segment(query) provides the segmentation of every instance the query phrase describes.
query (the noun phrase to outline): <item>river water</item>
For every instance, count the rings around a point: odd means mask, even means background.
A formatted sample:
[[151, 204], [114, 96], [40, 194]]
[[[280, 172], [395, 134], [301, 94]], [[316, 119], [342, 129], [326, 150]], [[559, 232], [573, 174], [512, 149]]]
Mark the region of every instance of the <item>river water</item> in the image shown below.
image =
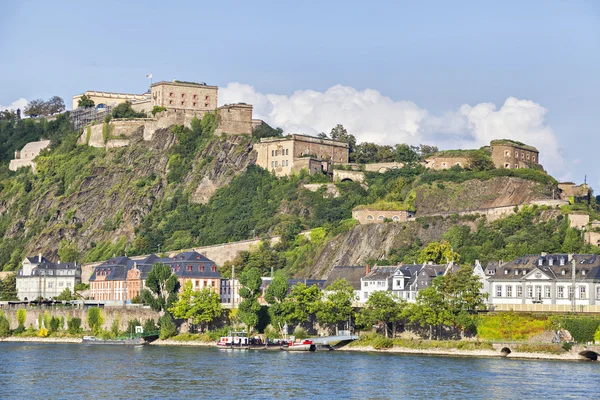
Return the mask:
[[216, 398], [242, 399], [247, 398], [345, 398], [359, 399], [414, 398], [496, 399], [511, 398], [598, 398], [599, 363], [590, 362], [528, 361], [504, 359], [443, 357], [333, 351], [309, 353], [243, 351], [221, 350], [211, 348], [146, 346], [142, 347], [31, 343], [5, 343], [0, 343], [0, 399], [56, 399], [173, 398], [177, 399]]

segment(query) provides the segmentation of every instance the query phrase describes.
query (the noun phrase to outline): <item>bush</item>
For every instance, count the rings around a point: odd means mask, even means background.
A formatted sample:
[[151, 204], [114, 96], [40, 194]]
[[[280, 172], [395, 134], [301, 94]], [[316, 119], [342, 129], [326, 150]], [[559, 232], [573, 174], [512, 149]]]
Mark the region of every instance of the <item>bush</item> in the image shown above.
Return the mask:
[[167, 313], [161, 317], [160, 317], [159, 321], [160, 329], [160, 333], [159, 338], [164, 340], [174, 336], [177, 334], [177, 328], [175, 322], [170, 314]]
[[19, 326], [23, 326], [24, 327], [26, 320], [26, 318], [27, 314], [26, 309], [22, 308], [17, 310], [17, 321]]
[[10, 336], [10, 324], [8, 320], [4, 315], [0, 315], [0, 337], [6, 337]]
[[301, 328], [296, 328], [293, 333], [293, 334], [295, 338], [300, 340], [308, 338], [309, 336], [307, 331]]
[[144, 323], [143, 328], [144, 332], [150, 332], [159, 330], [159, 329], [154, 320], [155, 319], [147, 319]]
[[573, 344], [569, 342], [565, 342], [562, 344], [562, 348], [566, 351], [570, 351], [572, 348]]
[[88, 325], [90, 329], [95, 335], [101, 332], [104, 322], [104, 318], [101, 309], [97, 307], [92, 307], [88, 309]]
[[563, 327], [570, 332], [573, 338], [576, 342], [583, 343], [590, 342], [594, 341], [596, 331], [600, 328], [600, 319], [591, 317], [578, 317], [576, 318], [565, 318], [562, 322]]
[[47, 337], [49, 333], [48, 330], [42, 327], [38, 332], [38, 336], [41, 337]]
[[51, 317], [49, 325], [49, 332], [52, 333], [56, 332], [59, 330], [60, 326], [60, 318], [56, 317]]
[[23, 325], [19, 325], [12, 333], [14, 334], [12, 335], [19, 335], [25, 332], [25, 327]]
[[79, 334], [81, 331], [81, 322], [82, 322], [80, 318], [72, 318], [67, 322], [68, 328], [68, 332], [73, 335]]

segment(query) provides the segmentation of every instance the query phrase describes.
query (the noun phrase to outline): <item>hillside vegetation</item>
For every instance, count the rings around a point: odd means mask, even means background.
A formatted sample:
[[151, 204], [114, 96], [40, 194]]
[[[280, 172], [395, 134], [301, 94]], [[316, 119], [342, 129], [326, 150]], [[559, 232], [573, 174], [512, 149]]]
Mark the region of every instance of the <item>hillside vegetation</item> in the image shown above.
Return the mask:
[[[0, 173], [0, 266], [6, 270], [15, 270], [25, 255], [40, 253], [67, 261], [97, 261], [119, 254], [136, 255], [282, 234], [282, 241], [273, 248], [265, 244], [252, 253], [242, 253], [234, 263], [240, 270], [251, 264], [266, 271], [272, 267], [286, 270], [290, 275], [325, 276], [333, 265], [342, 264], [409, 262], [431, 241], [448, 240], [464, 261], [506, 259], [527, 252], [564, 250], [570, 232], [559, 211], [536, 208], [527, 209], [513, 217], [489, 224], [477, 217], [418, 218], [416, 223], [359, 226], [351, 219], [353, 207], [375, 204], [418, 210], [416, 215], [438, 211], [454, 212], [548, 198], [557, 182], [542, 172], [530, 170], [452, 171], [428, 171], [416, 162], [410, 162], [403, 168], [383, 173], [366, 173], [366, 186], [351, 182], [336, 183], [339, 197], [327, 196], [325, 187], [315, 193], [303, 188], [304, 183], [328, 183], [326, 176], [310, 176], [304, 173], [279, 179], [254, 164], [256, 157], [251, 136], [214, 135], [216, 121], [214, 113], [193, 122], [191, 129], [179, 126], [158, 131], [151, 142], [143, 141], [141, 130], [133, 134], [128, 147], [106, 150], [76, 144], [80, 132], [70, 132], [69, 117], [67, 113], [51, 123], [28, 121], [12, 125], [11, 137], [21, 135], [36, 140], [43, 136], [51, 139], [51, 150], [43, 152], [37, 159], [37, 175], [25, 168], [15, 172], [7, 171], [4, 159]], [[583, 249], [581, 238], [572, 233], [572, 248]], [[311, 230], [310, 240], [297, 234], [304, 230]], [[13, 138], [11, 150], [22, 143]], [[407, 146], [401, 147], [404, 152], [412, 150]]]

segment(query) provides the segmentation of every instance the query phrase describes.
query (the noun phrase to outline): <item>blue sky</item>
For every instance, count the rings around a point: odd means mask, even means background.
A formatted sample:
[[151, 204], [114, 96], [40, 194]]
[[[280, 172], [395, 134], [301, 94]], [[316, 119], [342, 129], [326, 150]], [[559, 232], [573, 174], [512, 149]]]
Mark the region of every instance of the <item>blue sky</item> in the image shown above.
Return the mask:
[[154, 81], [175, 79], [201, 81], [221, 86], [221, 100], [254, 102], [256, 115], [289, 131], [321, 132], [329, 130], [336, 123], [342, 123], [361, 140], [436, 144], [445, 148], [482, 145], [493, 136], [510, 136], [540, 147], [543, 165], [555, 176], [580, 182], [587, 173], [589, 182], [600, 187], [600, 177], [594, 164], [600, 143], [600, 1], [455, 1], [396, 1], [212, 2], [142, 1], [118, 2], [108, 0], [94, 3], [25, 1], [4, 3], [0, 17], [0, 105], [5, 107], [18, 100], [61, 95], [69, 106], [71, 96], [89, 89], [138, 93], [147, 90], [146, 73], [153, 72]]

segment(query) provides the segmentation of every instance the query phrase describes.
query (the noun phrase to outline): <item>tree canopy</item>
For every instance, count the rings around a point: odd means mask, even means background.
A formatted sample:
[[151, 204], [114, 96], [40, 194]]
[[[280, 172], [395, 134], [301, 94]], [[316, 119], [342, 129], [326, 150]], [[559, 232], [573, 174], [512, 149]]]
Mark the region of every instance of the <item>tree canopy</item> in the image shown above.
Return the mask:
[[169, 309], [169, 310], [175, 318], [190, 320], [194, 324], [200, 324], [202, 331], [221, 315], [222, 309], [220, 295], [211, 289], [206, 287], [199, 290], [194, 290], [191, 281], [187, 281], [177, 299]]
[[167, 311], [177, 299], [177, 294], [179, 290], [180, 286], [177, 276], [173, 274], [170, 267], [161, 263], [155, 263], [146, 278], [146, 287], [141, 294], [141, 298], [144, 303], [150, 305], [155, 311]]

